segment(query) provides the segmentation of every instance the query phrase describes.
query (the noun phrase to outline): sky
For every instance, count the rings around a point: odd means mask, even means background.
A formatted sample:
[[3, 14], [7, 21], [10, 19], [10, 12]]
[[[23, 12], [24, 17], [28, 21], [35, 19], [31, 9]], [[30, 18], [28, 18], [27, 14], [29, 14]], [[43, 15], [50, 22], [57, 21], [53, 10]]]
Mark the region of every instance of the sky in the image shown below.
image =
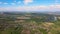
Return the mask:
[[60, 11], [60, 0], [0, 0], [0, 11]]

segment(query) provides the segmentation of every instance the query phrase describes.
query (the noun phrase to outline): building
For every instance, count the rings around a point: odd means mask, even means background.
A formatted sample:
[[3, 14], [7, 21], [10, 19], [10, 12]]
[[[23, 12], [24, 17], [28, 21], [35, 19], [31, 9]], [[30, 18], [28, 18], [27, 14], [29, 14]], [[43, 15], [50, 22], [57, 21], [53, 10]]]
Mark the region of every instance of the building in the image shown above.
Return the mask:
[[45, 21], [49, 22], [50, 21], [56, 21], [57, 19], [57, 17], [55, 16], [49, 16], [45, 18]]
[[25, 20], [28, 20], [32, 18], [28, 17], [22, 16], [20, 17], [16, 17], [15, 23], [16, 22], [25, 22]]

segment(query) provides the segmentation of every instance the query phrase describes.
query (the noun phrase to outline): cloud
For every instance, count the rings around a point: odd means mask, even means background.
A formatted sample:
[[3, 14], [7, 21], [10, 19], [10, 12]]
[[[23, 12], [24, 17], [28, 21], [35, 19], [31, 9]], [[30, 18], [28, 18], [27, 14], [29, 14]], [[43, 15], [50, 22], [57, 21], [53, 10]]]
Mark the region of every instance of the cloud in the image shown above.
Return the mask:
[[1, 5], [3, 3], [1, 2], [0, 2]]
[[17, 4], [21, 4], [21, 1], [18, 1]]
[[9, 4], [7, 3], [2, 3], [5, 4]]
[[16, 2], [16, 0], [13, 1]]
[[[26, 6], [22, 6], [24, 7], [19, 6], [17, 7], [7, 7], [2, 9], [2, 11], [4, 9], [4, 11], [40, 11], [48, 9], [47, 8], [47, 6], [30, 6], [32, 7]], [[1, 10], [1, 9], [0, 9], [0, 10]]]
[[50, 10], [55, 11], [60, 11], [60, 4], [55, 4], [57, 5], [50, 5], [49, 8]]
[[11, 5], [15, 5], [17, 3], [11, 3]]
[[9, 4], [13, 5], [17, 5], [16, 4], [18, 5], [21, 4], [21, 1], [19, 1], [17, 2], [16, 0], [13, 2]]
[[26, 5], [33, 2], [33, 0], [24, 0], [24, 4]]
[[41, 6], [24, 6], [20, 7], [22, 6], [12, 7], [14, 6], [10, 7], [6, 7], [0, 8], [0, 11], [60, 11], [60, 5], [55, 5], [57, 6], [53, 5], [46, 6], [42, 5], [39, 5]]

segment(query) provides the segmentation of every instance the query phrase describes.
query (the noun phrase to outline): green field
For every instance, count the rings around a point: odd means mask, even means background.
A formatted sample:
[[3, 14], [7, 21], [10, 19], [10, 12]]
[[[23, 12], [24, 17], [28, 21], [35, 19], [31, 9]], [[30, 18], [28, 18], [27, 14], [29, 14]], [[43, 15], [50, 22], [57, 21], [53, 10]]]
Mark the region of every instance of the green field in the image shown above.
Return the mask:
[[14, 22], [16, 21], [16, 17], [22, 17], [20, 15], [16, 16], [18, 15], [13, 16], [13, 15], [8, 16], [4, 16], [4, 17], [0, 15], [0, 18], [3, 18], [1, 19], [0, 20], [0, 34], [60, 34], [60, 20], [53, 21], [55, 20], [51, 21], [47, 21], [44, 19], [48, 17], [46, 16], [37, 16], [29, 17], [32, 19], [25, 20], [24, 18], [24, 22]]

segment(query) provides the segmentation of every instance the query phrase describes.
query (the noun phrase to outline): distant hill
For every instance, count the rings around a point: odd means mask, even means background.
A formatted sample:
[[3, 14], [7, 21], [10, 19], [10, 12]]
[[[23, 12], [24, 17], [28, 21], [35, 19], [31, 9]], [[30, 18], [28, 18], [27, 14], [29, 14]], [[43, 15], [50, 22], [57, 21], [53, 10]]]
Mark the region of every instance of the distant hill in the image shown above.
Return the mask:
[[52, 12], [48, 11], [34, 11], [36, 12], [32, 11], [31, 12], [19, 11], [0, 11], [0, 15], [1, 13], [6, 14], [26, 14], [27, 13], [38, 14], [38, 15], [43, 14], [55, 15], [60, 15], [60, 11], [54, 11], [56, 12], [50, 11]]

